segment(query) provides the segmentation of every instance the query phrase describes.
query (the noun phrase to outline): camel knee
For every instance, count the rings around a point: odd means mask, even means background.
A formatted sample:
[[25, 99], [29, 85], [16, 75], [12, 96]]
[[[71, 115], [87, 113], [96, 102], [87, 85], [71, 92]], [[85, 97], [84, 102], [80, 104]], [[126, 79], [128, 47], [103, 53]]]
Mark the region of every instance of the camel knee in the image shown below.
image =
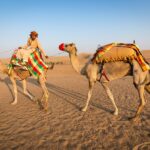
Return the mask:
[[146, 105], [146, 101], [142, 101], [142, 103], [140, 103], [140, 106], [143, 107]]
[[137, 90], [138, 86], [138, 83], [134, 82], [133, 83], [134, 86]]

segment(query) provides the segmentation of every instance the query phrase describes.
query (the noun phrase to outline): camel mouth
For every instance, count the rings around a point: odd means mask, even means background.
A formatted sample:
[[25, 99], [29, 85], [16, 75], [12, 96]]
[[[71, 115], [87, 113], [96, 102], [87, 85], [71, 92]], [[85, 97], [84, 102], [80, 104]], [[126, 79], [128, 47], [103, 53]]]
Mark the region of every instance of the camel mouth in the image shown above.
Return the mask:
[[59, 46], [59, 50], [64, 51], [65, 49], [65, 44], [63, 43], [62, 42]]

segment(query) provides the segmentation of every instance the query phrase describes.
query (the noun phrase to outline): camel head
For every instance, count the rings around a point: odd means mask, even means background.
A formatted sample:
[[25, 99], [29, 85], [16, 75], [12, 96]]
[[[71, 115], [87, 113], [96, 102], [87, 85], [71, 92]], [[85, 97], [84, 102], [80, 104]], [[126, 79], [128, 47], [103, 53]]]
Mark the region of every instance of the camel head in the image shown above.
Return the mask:
[[75, 71], [82, 75], [89, 76], [90, 74], [94, 75], [92, 74], [94, 73], [90, 73], [94, 70], [97, 74], [98, 66], [98, 65], [94, 63], [94, 64], [90, 61], [92, 60], [90, 60], [84, 64], [80, 64], [77, 54], [77, 49], [74, 43], [66, 44], [63, 43], [59, 45], [59, 50], [64, 51], [68, 53], [69, 53], [70, 60], [73, 67]]
[[59, 50], [64, 51], [70, 54], [71, 55], [75, 55], [76, 57], [77, 53], [77, 49], [74, 43], [66, 44], [63, 43], [59, 45]]
[[76, 72], [81, 73], [81, 69], [82, 69], [80, 66], [79, 61], [77, 55], [77, 49], [74, 43], [66, 44], [63, 43], [59, 45], [59, 50], [63, 51], [68, 53], [70, 58], [71, 63]]

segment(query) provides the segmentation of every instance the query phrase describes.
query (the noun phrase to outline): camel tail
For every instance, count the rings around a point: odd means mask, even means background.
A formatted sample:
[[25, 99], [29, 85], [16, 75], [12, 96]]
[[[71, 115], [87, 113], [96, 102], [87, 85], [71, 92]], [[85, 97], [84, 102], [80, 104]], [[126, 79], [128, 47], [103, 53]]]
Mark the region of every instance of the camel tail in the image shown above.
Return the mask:
[[9, 70], [10, 69], [6, 68], [1, 72], [4, 74], [10, 75], [9, 74]]
[[0, 71], [1, 73], [9, 75], [9, 71], [8, 67], [0, 62]]

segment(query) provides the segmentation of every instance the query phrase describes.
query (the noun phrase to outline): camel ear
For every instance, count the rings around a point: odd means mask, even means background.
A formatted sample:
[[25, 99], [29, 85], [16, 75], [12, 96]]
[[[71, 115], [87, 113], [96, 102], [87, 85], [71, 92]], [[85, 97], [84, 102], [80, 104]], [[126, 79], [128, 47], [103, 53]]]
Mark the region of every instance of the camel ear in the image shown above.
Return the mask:
[[76, 45], [73, 43], [68, 44], [72, 47], [74, 47]]
[[77, 49], [75, 43], [71, 43], [73, 47], [74, 47], [76, 52], [77, 52]]
[[68, 44], [72, 47], [76, 46], [73, 44], [75, 43], [73, 43]]

